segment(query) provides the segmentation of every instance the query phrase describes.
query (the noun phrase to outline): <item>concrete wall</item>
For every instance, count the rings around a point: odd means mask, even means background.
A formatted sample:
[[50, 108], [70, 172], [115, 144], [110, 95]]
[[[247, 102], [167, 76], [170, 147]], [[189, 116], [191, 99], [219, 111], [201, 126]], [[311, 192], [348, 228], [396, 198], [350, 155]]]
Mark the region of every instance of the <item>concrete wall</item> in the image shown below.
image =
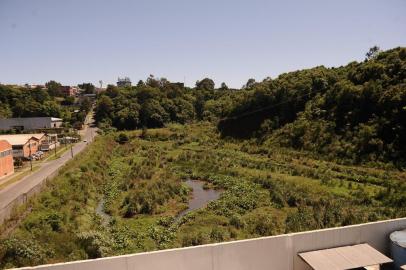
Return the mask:
[[112, 257], [93, 260], [81, 261], [25, 268], [23, 269], [54, 270], [65, 270], [69, 269], [80, 270], [106, 269], [123, 270], [240, 270], [306, 270], [310, 269], [296, 254], [300, 252], [363, 243], [367, 243], [389, 256], [389, 234], [393, 231], [406, 228], [406, 218], [321, 230], [253, 239], [192, 247]]

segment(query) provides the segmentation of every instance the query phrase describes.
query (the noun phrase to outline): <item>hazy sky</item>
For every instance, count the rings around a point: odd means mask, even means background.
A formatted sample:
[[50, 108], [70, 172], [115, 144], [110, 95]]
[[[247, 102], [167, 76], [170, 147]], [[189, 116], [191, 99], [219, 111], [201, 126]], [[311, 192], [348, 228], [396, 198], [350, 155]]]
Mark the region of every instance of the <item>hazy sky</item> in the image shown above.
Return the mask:
[[34, 0], [0, 0], [0, 83], [42, 83], [52, 79], [67, 84], [90, 82], [97, 84], [100, 79], [107, 83], [115, 83], [118, 76], [129, 76], [134, 83], [152, 74], [158, 77], [165, 77], [172, 81], [186, 81], [186, 85], [194, 85], [195, 81], [207, 76], [214, 79], [218, 86], [223, 80], [230, 86], [239, 87], [251, 77], [260, 80], [268, 76], [275, 77], [281, 73], [318, 65], [339, 66], [354, 60], [363, 60], [365, 52], [374, 45], [387, 49], [399, 46], [406, 46], [406, 0], [339, 0], [335, 1], [321, 0], [306, 1], [216, 0]]

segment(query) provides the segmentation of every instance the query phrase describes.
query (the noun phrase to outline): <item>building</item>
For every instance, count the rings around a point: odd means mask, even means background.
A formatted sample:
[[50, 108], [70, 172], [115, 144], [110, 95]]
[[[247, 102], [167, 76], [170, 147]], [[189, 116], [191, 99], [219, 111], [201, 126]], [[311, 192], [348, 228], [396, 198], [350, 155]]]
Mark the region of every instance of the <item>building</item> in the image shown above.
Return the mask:
[[0, 130], [18, 130], [22, 131], [43, 129], [60, 128], [62, 125], [62, 119], [58, 118], [50, 117], [29, 117], [25, 118], [12, 118], [0, 119]]
[[[39, 145], [39, 150], [44, 151], [48, 151], [52, 150], [56, 147], [58, 147], [60, 143], [58, 141], [57, 134], [44, 134], [42, 137], [41, 134], [40, 135], [39, 133], [37, 138], [40, 138]], [[34, 134], [33, 134], [34, 137], [38, 135]]]
[[34, 89], [38, 88], [42, 89], [46, 89], [45, 85], [35, 84], [25, 84], [24, 86], [29, 89]]
[[6, 140], [11, 144], [12, 148], [12, 152], [13, 158], [27, 159], [33, 154], [40, 150], [42, 143], [47, 142], [47, 135], [43, 133], [38, 134], [20, 134], [4, 135], [0, 135], [0, 140]]
[[132, 83], [131, 85], [131, 81], [129, 77], [124, 77], [126, 78], [118, 78], [117, 85], [119, 87], [129, 87], [127, 86], [131, 87]]
[[95, 92], [96, 94], [100, 94], [106, 91], [106, 88], [100, 88], [102, 87], [98, 88], [95, 88]]
[[0, 140], [0, 179], [3, 177], [10, 175], [14, 173], [14, 168], [12, 152], [12, 147], [10, 143], [8, 141], [4, 140]]
[[183, 90], [184, 87], [184, 83], [180, 82], [171, 82], [170, 85], [174, 87], [182, 88]]
[[67, 96], [77, 96], [79, 93], [80, 92], [78, 87], [66, 86], [61, 86], [60, 92], [61, 90], [62, 95]]

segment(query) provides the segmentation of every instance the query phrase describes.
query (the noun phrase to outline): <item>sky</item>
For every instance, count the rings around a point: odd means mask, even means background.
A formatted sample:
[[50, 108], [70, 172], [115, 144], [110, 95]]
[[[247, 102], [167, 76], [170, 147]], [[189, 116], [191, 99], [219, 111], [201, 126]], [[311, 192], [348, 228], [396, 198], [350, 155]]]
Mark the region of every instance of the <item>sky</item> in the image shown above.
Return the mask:
[[141, 79], [145, 80], [151, 74], [174, 81], [184, 82], [189, 86], [193, 86], [197, 80], [207, 77], [212, 78], [218, 87], [224, 81], [228, 86], [239, 88], [251, 77], [259, 81], [267, 77], [275, 78], [282, 73], [322, 65], [329, 67], [344, 65], [352, 61], [362, 61], [369, 48], [377, 44], [382, 50], [406, 45], [406, 0], [336, 0], [281, 1], [247, 0], [44, 0], [0, 0], [0, 83], [21, 84], [42, 84], [50, 80], [56, 80], [65, 85], [74, 85], [84, 82], [91, 82], [98, 86], [101, 79], [104, 84], [117, 82], [117, 77], [129, 76], [134, 83]]

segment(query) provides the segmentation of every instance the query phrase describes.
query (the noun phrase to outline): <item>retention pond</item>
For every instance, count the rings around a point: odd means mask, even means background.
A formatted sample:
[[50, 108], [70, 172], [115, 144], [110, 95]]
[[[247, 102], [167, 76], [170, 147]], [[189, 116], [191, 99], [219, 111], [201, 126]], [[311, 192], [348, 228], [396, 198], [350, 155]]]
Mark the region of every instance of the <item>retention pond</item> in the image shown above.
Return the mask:
[[206, 206], [209, 202], [216, 200], [219, 198], [222, 191], [220, 190], [209, 189], [205, 189], [203, 188], [205, 183], [204, 181], [196, 180], [187, 180], [185, 184], [191, 188], [192, 188], [192, 197], [189, 201], [188, 205], [188, 209], [185, 210], [180, 213], [177, 217], [179, 219], [183, 216], [192, 211]]

